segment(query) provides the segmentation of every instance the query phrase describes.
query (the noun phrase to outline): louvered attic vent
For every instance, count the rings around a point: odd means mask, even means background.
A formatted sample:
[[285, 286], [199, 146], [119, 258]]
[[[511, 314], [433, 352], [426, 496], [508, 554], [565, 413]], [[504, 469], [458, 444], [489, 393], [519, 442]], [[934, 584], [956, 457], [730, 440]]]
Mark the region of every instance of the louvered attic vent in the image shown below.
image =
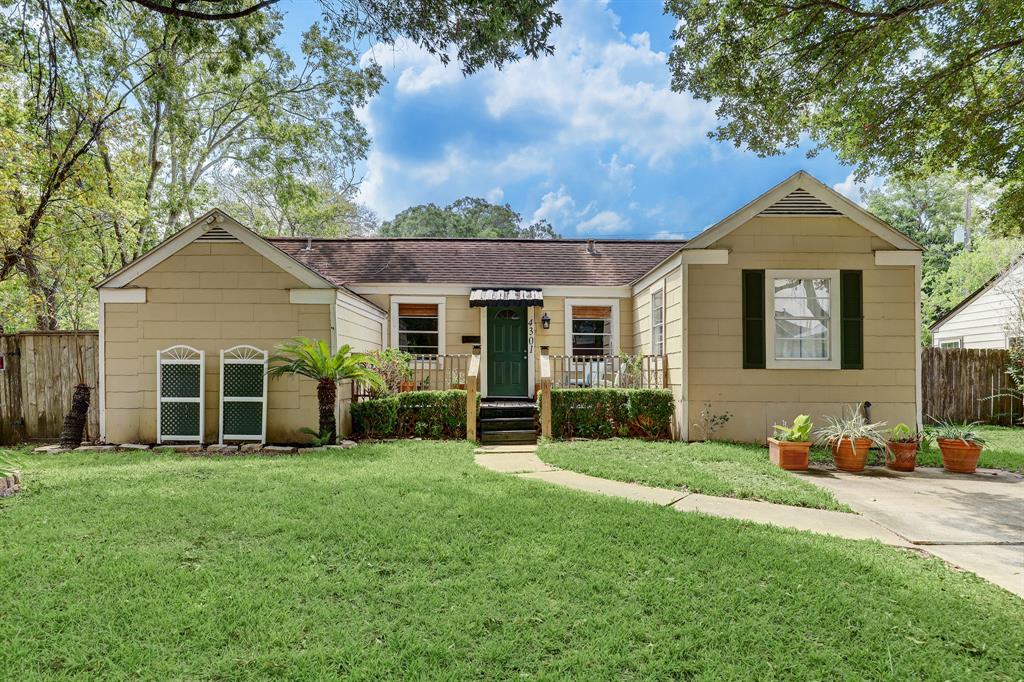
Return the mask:
[[796, 189], [761, 212], [760, 215], [806, 215], [829, 216], [840, 216], [841, 212], [802, 189]]
[[234, 242], [238, 240], [226, 230], [224, 228], [215, 226], [206, 231], [203, 235], [196, 239], [197, 242]]

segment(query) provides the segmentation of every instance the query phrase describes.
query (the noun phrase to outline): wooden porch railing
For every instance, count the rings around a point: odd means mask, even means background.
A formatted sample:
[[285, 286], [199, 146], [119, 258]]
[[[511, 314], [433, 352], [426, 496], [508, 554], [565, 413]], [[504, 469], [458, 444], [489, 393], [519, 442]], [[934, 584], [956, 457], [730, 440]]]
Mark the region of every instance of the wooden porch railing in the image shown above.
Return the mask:
[[[471, 358], [478, 357], [470, 354], [446, 354], [416, 356], [410, 363], [411, 375], [403, 384], [402, 391], [425, 390], [435, 391], [466, 388], [468, 370]], [[356, 402], [374, 397], [374, 392], [366, 385], [359, 382], [352, 382], [352, 401]]]
[[552, 434], [552, 407], [551, 403], [552, 375], [552, 368], [551, 357], [543, 354], [540, 358], [540, 398], [541, 435], [546, 438], [550, 438]]
[[546, 357], [550, 363], [552, 386], [558, 388], [666, 388], [668, 384], [668, 365], [666, 356], [652, 355], [618, 356], [575, 356], [554, 355], [541, 357], [543, 362]]

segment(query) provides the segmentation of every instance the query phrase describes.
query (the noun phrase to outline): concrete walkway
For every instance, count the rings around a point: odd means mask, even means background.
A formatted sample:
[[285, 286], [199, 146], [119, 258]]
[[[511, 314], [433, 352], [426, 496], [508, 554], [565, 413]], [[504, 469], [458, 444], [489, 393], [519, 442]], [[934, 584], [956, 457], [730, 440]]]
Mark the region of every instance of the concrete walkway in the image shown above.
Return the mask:
[[712, 496], [610, 480], [559, 469], [543, 462], [536, 456], [536, 445], [511, 445], [507, 446], [486, 446], [478, 449], [475, 460], [478, 465], [496, 472], [513, 474], [526, 479], [539, 480], [577, 490], [670, 507], [679, 511], [698, 512], [718, 517], [749, 521], [825, 534], [843, 538], [860, 540], [871, 539], [897, 547], [913, 547], [907, 540], [866, 518], [855, 514]]
[[970, 571], [1024, 598], [1024, 476], [999, 470], [980, 469], [973, 475], [952, 474], [936, 468], [918, 468], [915, 472], [901, 473], [881, 467], [870, 467], [862, 474], [850, 474], [823, 467], [813, 467], [809, 472], [799, 474], [802, 478], [831, 491], [836, 498], [856, 511], [929, 552], [956, 566]]
[[[743, 520], [857, 540], [875, 540], [891, 546], [916, 549], [931, 554], [1024, 597], [1024, 544], [1024, 517], [1015, 497], [1024, 493], [1024, 478], [1013, 474], [986, 472], [980, 477], [954, 476], [921, 469], [915, 474], [894, 476], [898, 480], [905, 476], [915, 477], [915, 482], [926, 481], [922, 498], [912, 497], [916, 491], [897, 484], [891, 491], [897, 498], [882, 497], [883, 504], [870, 482], [879, 476], [816, 470], [804, 475], [806, 479], [833, 491], [837, 498], [859, 513], [855, 514], [698, 494], [609, 480], [556, 468], [538, 459], [536, 445], [484, 446], [476, 450], [475, 463], [487, 469], [533, 480], [539, 480], [569, 488], [719, 517]], [[984, 508], [991, 505], [994, 495], [1007, 495], [999, 509], [987, 511], [990, 522], [981, 524], [985, 530], [971, 531], [968, 525], [935, 516], [935, 505], [924, 501], [927, 497], [949, 498], [941, 492], [955, 478], [957, 505], [972, 497], [976, 515], [985, 516]], [[1008, 485], [1021, 483], [1010, 488], [974, 490], [974, 486], [987, 486], [994, 480]]]

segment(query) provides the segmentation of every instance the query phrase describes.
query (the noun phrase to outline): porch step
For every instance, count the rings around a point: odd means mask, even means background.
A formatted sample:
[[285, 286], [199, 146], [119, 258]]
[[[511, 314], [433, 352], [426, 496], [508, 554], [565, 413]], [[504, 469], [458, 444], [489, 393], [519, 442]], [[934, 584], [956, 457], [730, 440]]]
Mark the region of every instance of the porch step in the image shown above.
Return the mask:
[[535, 417], [536, 413], [536, 403], [530, 400], [485, 400], [481, 401], [479, 413], [479, 430], [481, 442], [485, 444], [504, 443], [512, 443], [516, 444], [535, 443], [537, 438]]
[[484, 418], [480, 420], [481, 428], [481, 432], [500, 431], [527, 430], [535, 429], [535, 420], [532, 414], [528, 417], [498, 418]]
[[495, 444], [499, 443], [520, 444], [534, 444], [537, 440], [537, 435], [534, 429], [528, 430], [488, 431], [481, 432], [480, 436], [482, 444]]

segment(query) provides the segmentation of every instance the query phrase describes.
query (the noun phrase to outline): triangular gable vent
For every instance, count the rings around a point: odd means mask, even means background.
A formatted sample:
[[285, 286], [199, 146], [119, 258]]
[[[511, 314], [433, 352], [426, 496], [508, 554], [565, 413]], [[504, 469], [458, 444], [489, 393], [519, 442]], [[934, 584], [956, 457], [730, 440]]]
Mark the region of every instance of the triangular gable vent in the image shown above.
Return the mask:
[[843, 214], [828, 204], [803, 189], [797, 188], [762, 211], [759, 215], [804, 215], [827, 216], [839, 216]]
[[222, 227], [214, 226], [208, 230], [194, 241], [198, 242], [237, 242], [239, 240]]

